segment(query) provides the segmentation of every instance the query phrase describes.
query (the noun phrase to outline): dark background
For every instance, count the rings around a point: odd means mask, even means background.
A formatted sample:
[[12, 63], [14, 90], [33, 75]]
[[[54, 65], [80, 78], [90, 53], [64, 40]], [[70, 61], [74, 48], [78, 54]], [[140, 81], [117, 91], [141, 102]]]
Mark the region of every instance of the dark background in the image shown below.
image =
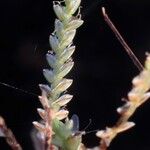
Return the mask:
[[[119, 116], [116, 112], [116, 108], [122, 104], [121, 98], [126, 97], [127, 93], [131, 88], [131, 79], [140, 72], [134, 65], [114, 35], [104, 21], [101, 12], [101, 7], [105, 6], [110, 17], [142, 63], [144, 63], [145, 57], [145, 52], [150, 50], [150, 0], [106, 0], [102, 1], [98, 0], [82, 0], [82, 15], [85, 22], [83, 26], [78, 31], [74, 43], [77, 47], [76, 51], [73, 56], [75, 65], [68, 78], [73, 78], [74, 82], [68, 92], [75, 95], [72, 101], [68, 106], [71, 115], [75, 113], [79, 115], [80, 119], [80, 129], [82, 130], [88, 123], [91, 117], [92, 123], [87, 130], [104, 129], [106, 125], [110, 126], [115, 123]], [[50, 48], [48, 41], [48, 37], [54, 28], [54, 22], [55, 16], [52, 9], [52, 1], [48, 0], [1, 0], [0, 5], [0, 81], [10, 84], [22, 89], [35, 93], [39, 95], [40, 91], [38, 87], [38, 83], [46, 83], [42, 73], [42, 69], [48, 67], [44, 56]], [[30, 139], [30, 131], [32, 128], [32, 121], [40, 119], [35, 109], [41, 106], [37, 97], [14, 90], [0, 85], [0, 114], [5, 118], [8, 125], [13, 131], [25, 150], [33, 150], [32, 143]], [[137, 125], [123, 134], [118, 136], [111, 144], [110, 150], [114, 150], [118, 149], [125, 150], [149, 150], [150, 148], [150, 103], [148, 102], [137, 110], [135, 115], [131, 118]], [[83, 139], [86, 145], [90, 147], [99, 144], [94, 134], [87, 134]], [[0, 139], [0, 150], [10, 150], [4, 139]]]

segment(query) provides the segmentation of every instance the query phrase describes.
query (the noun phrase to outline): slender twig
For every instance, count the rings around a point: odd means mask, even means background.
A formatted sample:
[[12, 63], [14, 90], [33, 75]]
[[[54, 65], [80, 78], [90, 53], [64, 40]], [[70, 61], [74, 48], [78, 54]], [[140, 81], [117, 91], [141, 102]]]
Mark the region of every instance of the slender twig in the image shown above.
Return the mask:
[[22, 148], [20, 144], [19, 144], [11, 130], [8, 128], [7, 127], [7, 126], [3, 118], [1, 116], [0, 119], [0, 128], [1, 132], [5, 138], [7, 143], [8, 143], [8, 144], [12, 149], [13, 150], [22, 150]]
[[135, 65], [139, 70], [140, 71], [144, 70], [143, 69], [143, 66], [135, 55], [131, 49], [125, 41], [117, 29], [114, 25], [113, 23], [108, 16], [106, 12], [104, 7], [102, 7], [102, 11], [104, 18], [106, 22], [113, 32], [117, 38], [124, 48], [131, 59]]

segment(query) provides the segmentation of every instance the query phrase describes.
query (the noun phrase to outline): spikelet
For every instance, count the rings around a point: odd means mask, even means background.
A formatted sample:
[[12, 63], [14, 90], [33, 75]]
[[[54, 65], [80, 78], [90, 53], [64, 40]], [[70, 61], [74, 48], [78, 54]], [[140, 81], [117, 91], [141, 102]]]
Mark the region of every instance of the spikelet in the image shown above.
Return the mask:
[[[44, 123], [37, 122], [33, 122], [33, 125], [38, 129], [40, 133], [42, 132], [45, 137], [47, 145], [48, 145], [47, 150], [50, 149], [50, 146], [53, 139], [52, 137], [53, 133], [56, 135], [57, 137], [57, 133], [53, 132], [53, 125], [52, 125], [54, 121], [64, 119], [68, 117], [69, 111], [64, 108], [71, 100], [73, 96], [68, 94], [63, 94], [71, 85], [73, 81], [72, 79], [66, 79], [65, 76], [70, 72], [74, 65], [74, 63], [71, 57], [75, 50], [75, 46], [73, 46], [73, 40], [77, 31], [75, 30], [83, 24], [83, 20], [79, 17], [79, 13], [77, 16], [73, 15], [79, 8], [79, 6], [81, 2], [81, 0], [65, 0], [64, 2], [60, 2], [56, 1], [53, 2], [53, 8], [57, 18], [55, 21], [54, 26], [55, 27], [54, 31], [49, 37], [49, 41], [51, 49], [46, 55], [46, 59], [50, 67], [51, 68], [45, 69], [43, 69], [43, 74], [45, 78], [48, 82], [48, 85], [40, 84], [39, 86], [42, 92], [42, 95], [38, 97], [44, 109], [38, 108], [37, 111], [44, 122]], [[68, 132], [72, 137], [71, 130], [72, 129], [64, 126]], [[81, 145], [76, 143], [74, 147]], [[53, 140], [57, 143], [59, 143], [59, 141], [57, 140]], [[64, 123], [58, 122], [59, 124], [63, 124]], [[80, 137], [78, 141], [80, 141], [81, 137]], [[55, 125], [59, 128], [56, 123]], [[67, 140], [65, 139], [59, 139], [62, 140]]]

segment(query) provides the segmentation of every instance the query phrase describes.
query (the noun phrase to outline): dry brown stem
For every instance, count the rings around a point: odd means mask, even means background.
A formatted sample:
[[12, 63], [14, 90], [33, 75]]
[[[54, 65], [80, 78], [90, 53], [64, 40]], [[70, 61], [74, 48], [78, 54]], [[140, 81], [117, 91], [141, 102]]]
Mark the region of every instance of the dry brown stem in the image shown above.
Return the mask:
[[22, 150], [22, 148], [20, 144], [19, 144], [11, 130], [8, 128], [7, 127], [5, 122], [3, 118], [1, 116], [0, 118], [0, 128], [1, 132], [5, 138], [6, 140], [6, 141], [10, 147], [14, 150]]
[[131, 49], [125, 41], [117, 29], [114, 25], [113, 23], [108, 16], [106, 12], [104, 7], [103, 6], [102, 11], [103, 15], [106, 22], [113, 32], [117, 38], [124, 48], [131, 59], [135, 65], [139, 70], [139, 71], [143, 70], [143, 66], [135, 55]]

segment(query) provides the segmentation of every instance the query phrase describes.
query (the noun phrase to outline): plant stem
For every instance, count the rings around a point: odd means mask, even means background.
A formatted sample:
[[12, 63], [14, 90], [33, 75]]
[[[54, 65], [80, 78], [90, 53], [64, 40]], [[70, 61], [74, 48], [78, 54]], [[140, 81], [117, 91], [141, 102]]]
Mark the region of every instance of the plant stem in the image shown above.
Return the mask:
[[113, 23], [108, 16], [106, 12], [104, 7], [102, 7], [102, 11], [104, 18], [106, 22], [113, 32], [117, 38], [124, 48], [131, 59], [136, 67], [137, 67], [139, 71], [142, 71], [144, 67], [143, 66], [135, 55], [131, 49], [125, 41], [117, 29], [114, 25]]
[[3, 118], [1, 116], [0, 119], [0, 129], [6, 140], [6, 141], [8, 144], [12, 149], [13, 150], [22, 150], [22, 148], [20, 144], [19, 144], [11, 130], [8, 128], [7, 127], [7, 126]]

